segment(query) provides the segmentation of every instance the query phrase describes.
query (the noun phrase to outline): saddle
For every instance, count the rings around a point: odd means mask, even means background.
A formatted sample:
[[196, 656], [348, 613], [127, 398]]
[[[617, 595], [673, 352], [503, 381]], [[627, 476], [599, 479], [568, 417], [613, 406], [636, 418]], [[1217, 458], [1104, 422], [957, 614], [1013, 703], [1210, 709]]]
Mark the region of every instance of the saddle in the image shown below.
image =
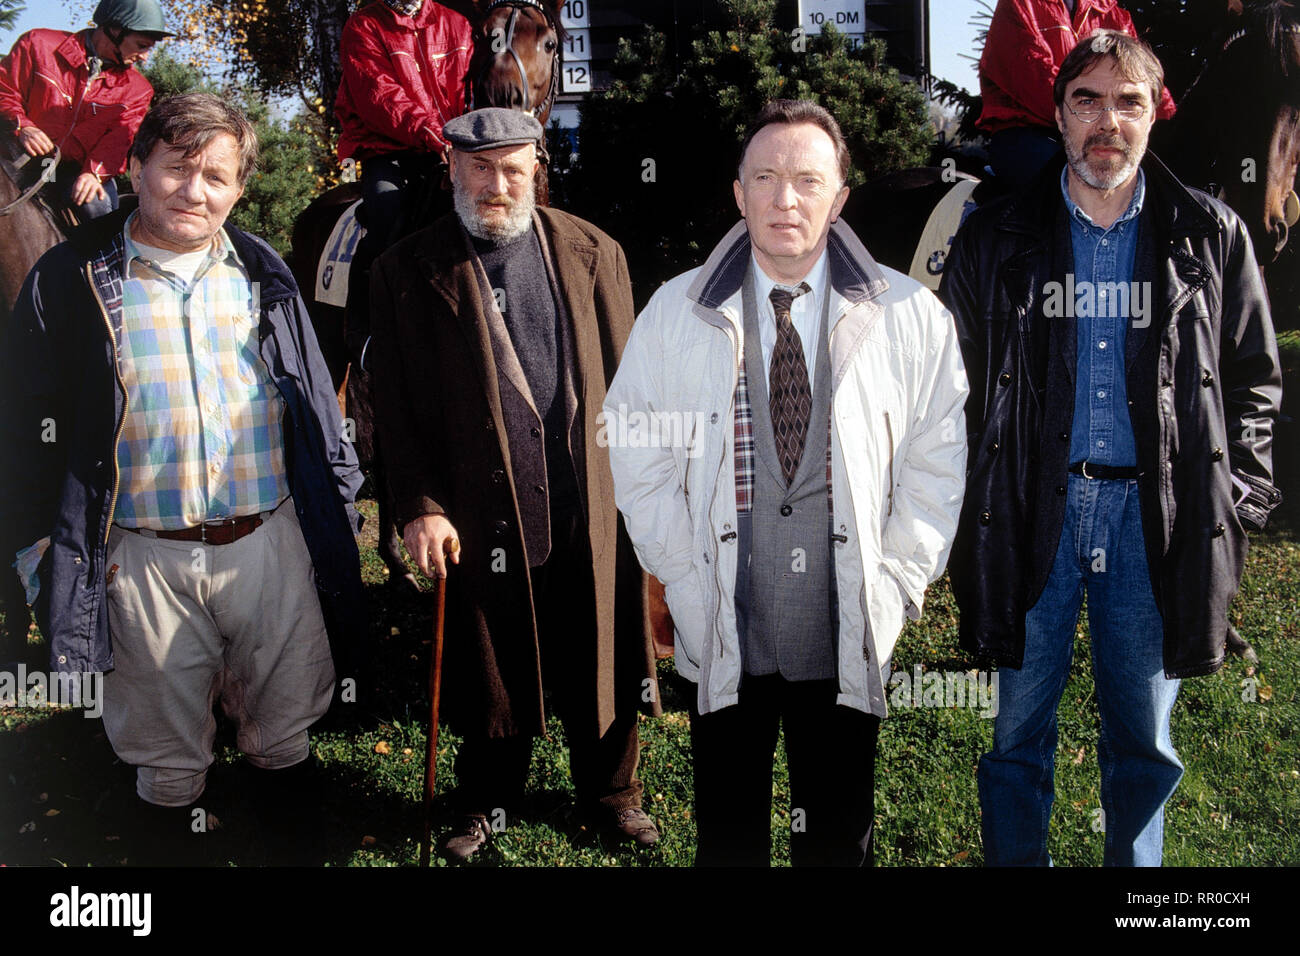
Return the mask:
[[53, 181], [56, 169], [61, 159], [61, 151], [57, 148], [52, 155], [41, 157], [31, 157], [21, 146], [16, 137], [10, 134], [0, 135], [0, 171], [11, 181], [18, 193], [17, 198], [0, 208], [0, 216], [8, 215], [25, 203], [32, 202], [45, 213], [58, 227], [66, 238], [78, 222], [71, 210], [63, 206], [50, 202], [41, 194], [47, 185]]

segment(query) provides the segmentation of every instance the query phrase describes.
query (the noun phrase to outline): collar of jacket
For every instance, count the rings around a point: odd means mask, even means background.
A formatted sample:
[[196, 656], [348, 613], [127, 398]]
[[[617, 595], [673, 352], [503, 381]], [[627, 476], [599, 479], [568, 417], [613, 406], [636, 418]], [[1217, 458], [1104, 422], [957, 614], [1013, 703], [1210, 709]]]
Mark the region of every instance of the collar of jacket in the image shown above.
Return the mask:
[[[1155, 154], [1147, 150], [1141, 165], [1146, 177], [1147, 194], [1143, 209], [1152, 211], [1157, 229], [1169, 238], [1213, 235], [1219, 227], [1215, 220]], [[1003, 200], [1005, 205], [995, 222], [995, 229], [1034, 237], [1045, 245], [1050, 243], [1057, 224], [1057, 211], [1064, 203], [1060, 190], [1060, 175], [1065, 163], [1064, 155], [1058, 155], [1025, 191]]]
[[[55, 49], [54, 53], [70, 72], [88, 71], [86, 49], [85, 30], [70, 33]], [[130, 65], [116, 64], [104, 59], [102, 71], [95, 77], [107, 86], [115, 86], [124, 81], [129, 82], [129, 72], [135, 68]]]
[[[228, 221], [223, 227], [248, 273], [250, 281], [259, 283], [259, 299], [263, 306], [298, 294], [296, 283], [284, 262], [266, 242], [233, 226]], [[114, 254], [119, 264], [123, 253], [121, 237], [126, 220], [138, 204], [128, 198], [119, 209], [103, 217], [91, 220], [79, 226], [70, 233], [69, 242], [82, 258], [87, 260], [106, 259], [111, 262]]]
[[[746, 223], [743, 219], [735, 225], [715, 248], [687, 291], [686, 297], [708, 312], [695, 311], [708, 321], [717, 322], [710, 316], [720, 313], [739, 330], [740, 320], [739, 304], [743, 280], [751, 258], [751, 243]], [[840, 219], [831, 225], [827, 246], [830, 315], [837, 318], [847, 308], [876, 298], [890, 287], [881, 269], [851, 229]]]

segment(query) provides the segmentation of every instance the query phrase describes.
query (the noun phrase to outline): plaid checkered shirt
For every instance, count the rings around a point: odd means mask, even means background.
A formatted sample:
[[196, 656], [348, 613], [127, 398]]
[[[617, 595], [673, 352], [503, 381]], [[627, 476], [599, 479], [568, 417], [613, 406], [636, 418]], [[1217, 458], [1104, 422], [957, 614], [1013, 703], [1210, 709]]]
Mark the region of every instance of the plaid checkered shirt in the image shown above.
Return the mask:
[[127, 410], [117, 449], [120, 478], [115, 521], [124, 527], [172, 531], [206, 522], [272, 511], [289, 495], [282, 426], [285, 405], [260, 355], [258, 295], [224, 230], [214, 237], [212, 248], [188, 285], [147, 258], [130, 233], [133, 215], [124, 228], [123, 336], [119, 346], [119, 370], [126, 388]]
[[[734, 403], [734, 464], [736, 505], [738, 515], [750, 514], [752, 508], [755, 469], [752, 409], [748, 393], [745, 361], [742, 354]], [[831, 420], [828, 415], [827, 428], [826, 467], [827, 501], [828, 509], [833, 520], [832, 463], [832, 447]]]

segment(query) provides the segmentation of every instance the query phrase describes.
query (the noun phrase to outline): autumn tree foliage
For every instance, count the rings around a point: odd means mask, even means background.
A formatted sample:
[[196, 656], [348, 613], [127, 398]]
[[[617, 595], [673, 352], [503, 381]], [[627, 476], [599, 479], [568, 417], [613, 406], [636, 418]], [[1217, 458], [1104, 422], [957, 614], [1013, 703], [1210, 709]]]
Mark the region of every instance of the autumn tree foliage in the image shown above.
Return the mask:
[[[243, 82], [269, 97], [299, 96], [309, 110], [321, 116], [326, 126], [334, 129], [333, 103], [340, 82], [339, 45], [346, 18], [359, 4], [354, 0], [167, 0], [165, 7], [168, 24], [178, 35], [171, 43], [182, 60], [206, 74], [222, 73], [232, 80]], [[94, 9], [95, 0], [65, 0], [77, 15], [88, 21]]]

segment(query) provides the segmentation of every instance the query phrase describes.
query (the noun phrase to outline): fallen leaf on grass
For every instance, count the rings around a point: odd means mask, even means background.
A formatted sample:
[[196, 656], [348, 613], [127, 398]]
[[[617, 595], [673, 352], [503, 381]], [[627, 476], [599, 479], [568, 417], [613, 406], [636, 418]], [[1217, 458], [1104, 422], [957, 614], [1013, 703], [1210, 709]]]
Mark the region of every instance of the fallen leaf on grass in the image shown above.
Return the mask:
[[361, 841], [361, 847], [371, 847], [376, 846], [377, 840], [374, 836], [368, 835], [364, 835]]
[[48, 810], [43, 814], [47, 817], [51, 817], [58, 816], [61, 812], [57, 809], [52, 808]]
[[391, 753], [391, 748], [387, 741], [379, 741], [374, 748], [374, 752], [378, 754], [385, 755]]
[[956, 862], [961, 862], [967, 859], [969, 855], [969, 851], [961, 851], [954, 856], [953, 861]]
[[1266, 701], [1270, 700], [1273, 692], [1271, 685], [1266, 685], [1259, 687], [1257, 693], [1260, 700]]
[[1080, 747], [1077, 751], [1075, 751], [1071, 763], [1077, 766], [1082, 764], [1085, 756], [1085, 747]]

